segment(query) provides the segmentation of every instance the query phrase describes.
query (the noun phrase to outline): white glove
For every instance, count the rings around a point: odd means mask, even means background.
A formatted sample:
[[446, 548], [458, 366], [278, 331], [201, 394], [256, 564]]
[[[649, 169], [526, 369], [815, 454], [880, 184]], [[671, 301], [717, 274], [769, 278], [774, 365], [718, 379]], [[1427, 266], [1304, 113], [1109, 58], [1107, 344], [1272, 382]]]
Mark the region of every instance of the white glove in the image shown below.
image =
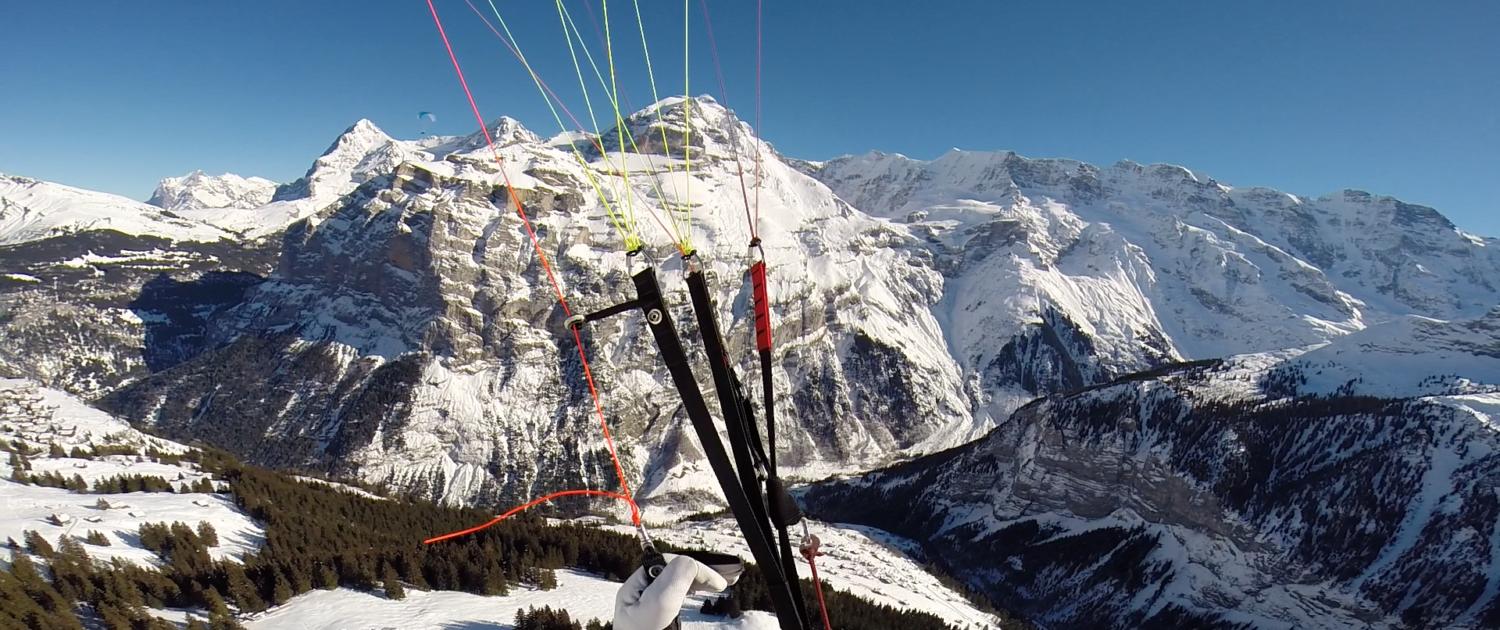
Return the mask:
[[617, 593], [613, 626], [615, 630], [664, 630], [680, 613], [688, 592], [705, 591], [719, 592], [730, 586], [725, 577], [708, 566], [690, 557], [664, 553], [667, 563], [659, 576], [648, 586], [644, 568], [637, 569], [625, 582]]

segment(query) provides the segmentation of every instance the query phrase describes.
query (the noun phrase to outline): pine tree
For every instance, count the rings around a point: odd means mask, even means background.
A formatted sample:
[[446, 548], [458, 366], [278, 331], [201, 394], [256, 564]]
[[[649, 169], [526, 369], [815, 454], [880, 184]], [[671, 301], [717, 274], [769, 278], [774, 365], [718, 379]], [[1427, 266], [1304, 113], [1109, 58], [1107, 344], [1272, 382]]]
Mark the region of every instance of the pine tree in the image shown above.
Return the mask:
[[244, 630], [243, 626], [228, 612], [211, 614], [209, 618], [209, 630]]
[[111, 546], [111, 542], [105, 534], [96, 530], [90, 530], [85, 539], [85, 541], [93, 545], [100, 546]]
[[242, 565], [234, 562], [225, 562], [223, 566], [227, 581], [230, 599], [234, 601], [236, 607], [243, 612], [260, 612], [266, 609], [266, 605], [259, 595], [257, 587], [247, 576]]
[[188, 615], [187, 618], [186, 630], [210, 630], [209, 625], [197, 617], [192, 615]]
[[275, 574], [273, 579], [272, 600], [274, 605], [280, 605], [284, 604], [294, 596], [292, 585], [281, 572], [274, 569], [270, 570]]
[[393, 567], [387, 564], [384, 572], [383, 581], [384, 592], [387, 598], [393, 600], [400, 600], [405, 598], [405, 594], [404, 589]]
[[202, 595], [205, 606], [211, 614], [210, 619], [212, 621], [214, 615], [218, 615], [229, 616], [229, 610], [226, 601], [220, 592], [216, 588], [210, 587], [203, 591]]
[[318, 584], [319, 588], [327, 590], [333, 590], [339, 588], [339, 579], [337, 574], [327, 563], [318, 565]]
[[23, 532], [23, 538], [27, 551], [44, 558], [50, 559], [54, 557], [55, 551], [48, 541], [35, 530], [27, 530]]
[[207, 521], [200, 521], [197, 531], [197, 535], [201, 540], [203, 545], [207, 547], [215, 547], [220, 545], [219, 538], [213, 525]]
[[134, 630], [129, 611], [125, 608], [119, 605], [111, 603], [102, 603], [95, 607], [107, 630]]
[[62, 446], [53, 441], [49, 446], [49, 457], [56, 458], [61, 458], [66, 457], [66, 453]]

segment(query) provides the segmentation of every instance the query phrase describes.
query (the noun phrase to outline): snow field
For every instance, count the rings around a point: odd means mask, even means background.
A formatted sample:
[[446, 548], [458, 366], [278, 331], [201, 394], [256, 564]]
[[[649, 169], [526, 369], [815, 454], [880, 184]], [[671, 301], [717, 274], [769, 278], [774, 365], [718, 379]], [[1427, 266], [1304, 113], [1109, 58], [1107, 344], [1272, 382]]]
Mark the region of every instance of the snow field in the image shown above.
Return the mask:
[[[808, 521], [809, 531], [820, 539], [822, 555], [818, 559], [819, 577], [834, 587], [879, 604], [930, 613], [957, 627], [990, 628], [999, 622], [992, 616], [977, 609], [961, 595], [946, 586], [924, 569], [909, 554], [917, 549], [917, 543], [874, 528]], [[681, 522], [670, 526], [653, 528], [651, 532], [655, 538], [676, 545], [738, 555], [748, 561], [754, 560], [735, 522], [731, 518], [712, 521]], [[812, 573], [805, 561], [798, 561], [799, 577], [810, 578]], [[629, 526], [611, 525], [607, 528], [626, 533], [634, 532]], [[801, 531], [792, 534], [794, 546], [801, 541]]]

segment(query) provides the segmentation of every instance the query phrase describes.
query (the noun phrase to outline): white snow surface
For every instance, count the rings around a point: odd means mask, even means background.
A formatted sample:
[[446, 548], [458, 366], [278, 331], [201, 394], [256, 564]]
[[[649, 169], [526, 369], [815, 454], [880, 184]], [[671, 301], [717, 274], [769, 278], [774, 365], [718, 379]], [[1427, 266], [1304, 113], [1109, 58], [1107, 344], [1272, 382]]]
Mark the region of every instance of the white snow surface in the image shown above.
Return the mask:
[[[999, 624], [992, 615], [978, 610], [962, 596], [925, 571], [911, 556], [919, 547], [914, 541], [874, 528], [808, 520], [809, 532], [819, 538], [822, 554], [817, 561], [819, 576], [837, 590], [846, 591], [873, 602], [903, 609], [930, 613], [957, 627], [989, 628]], [[752, 563], [753, 557], [733, 519], [722, 518], [710, 521], [684, 521], [650, 530], [653, 537], [675, 545], [737, 555]], [[799, 577], [811, 577], [807, 562], [799, 556], [798, 567]], [[628, 534], [634, 531], [629, 526], [614, 525], [609, 528]], [[799, 544], [801, 532], [793, 532], [794, 544]]]
[[1446, 321], [1418, 316], [1408, 316], [1373, 326], [1322, 345], [1287, 362], [1285, 366], [1298, 368], [1308, 381], [1298, 389], [1303, 393], [1328, 395], [1341, 390], [1354, 394], [1398, 398], [1500, 390], [1500, 306], [1479, 319]]
[[[530, 608], [549, 607], [566, 610], [573, 619], [583, 622], [593, 619], [608, 621], [613, 618], [615, 597], [620, 584], [589, 574], [572, 570], [559, 570], [557, 574], [558, 588], [550, 591], [515, 588], [507, 595], [490, 597], [458, 592], [406, 590], [405, 600], [389, 600], [382, 595], [342, 588], [331, 591], [315, 590], [292, 599], [288, 603], [253, 617], [244, 624], [249, 630], [497, 630], [513, 628], [517, 612]], [[778, 628], [773, 615], [752, 611], [736, 621], [701, 615], [698, 610], [707, 595], [697, 594], [689, 597], [681, 618], [684, 630], [774, 630]]]
[[[101, 532], [112, 542], [110, 546], [83, 545], [92, 556], [102, 559], [119, 558], [148, 565], [157, 564], [155, 553], [138, 546], [137, 534], [142, 524], [180, 521], [194, 527], [205, 521], [213, 525], [221, 544], [209, 551], [216, 558], [237, 559], [260, 548], [265, 531], [236, 507], [226, 495], [198, 493], [149, 493], [93, 494], [21, 484], [12, 481], [8, 460], [0, 460], [0, 530], [0, 538], [22, 540], [24, 530], [35, 530], [56, 547], [64, 534], [81, 539], [91, 531]], [[188, 462], [172, 465], [120, 455], [89, 460], [46, 455], [53, 442], [67, 451], [76, 446], [131, 445], [143, 452], [149, 448], [168, 453], [184, 453], [188, 447], [140, 433], [117, 419], [65, 393], [17, 379], [0, 379], [0, 439], [20, 441], [41, 452], [29, 456], [33, 474], [56, 472], [66, 477], [78, 475], [91, 485], [95, 480], [121, 475], [161, 476], [175, 485], [192, 484], [206, 476]], [[100, 498], [111, 505], [106, 510], [95, 506]], [[55, 517], [62, 525], [48, 522]]]
[[202, 222], [186, 219], [161, 208], [118, 196], [20, 177], [0, 174], [0, 245], [10, 245], [89, 230], [112, 230], [135, 236], [153, 236], [176, 241], [215, 241], [235, 236], [230, 232]]
[[183, 176], [163, 179], [147, 203], [175, 212], [190, 210], [225, 208], [256, 208], [269, 202], [276, 188], [277, 183], [258, 177], [245, 178], [229, 173], [212, 177], [200, 170]]

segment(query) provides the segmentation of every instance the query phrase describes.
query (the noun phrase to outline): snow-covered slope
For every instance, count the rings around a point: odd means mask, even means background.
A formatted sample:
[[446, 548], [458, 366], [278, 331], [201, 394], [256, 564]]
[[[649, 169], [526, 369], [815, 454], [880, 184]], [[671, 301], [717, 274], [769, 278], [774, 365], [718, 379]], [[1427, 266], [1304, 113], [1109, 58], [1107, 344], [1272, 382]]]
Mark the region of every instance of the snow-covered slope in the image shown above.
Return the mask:
[[[108, 544], [85, 543], [84, 550], [101, 561], [120, 560], [147, 566], [160, 565], [160, 555], [143, 547], [138, 533], [143, 524], [183, 522], [194, 528], [205, 521], [215, 528], [219, 542], [208, 550], [214, 559], [238, 561], [260, 549], [266, 538], [264, 527], [246, 516], [228, 493], [221, 493], [151, 492], [99, 494], [17, 483], [9, 463], [0, 462], [0, 532], [0, 540], [23, 540], [25, 531], [37, 531], [56, 549], [62, 538], [101, 534]], [[425, 591], [408, 586], [405, 599], [396, 601], [373, 592], [345, 588], [311, 591], [262, 613], [239, 615], [248, 628], [405, 628], [434, 630], [458, 627], [509, 627], [519, 610], [547, 606], [568, 611], [577, 620], [611, 620], [619, 582], [576, 570], [559, 570], [554, 591], [518, 585], [507, 595], [490, 597], [457, 592]], [[0, 379], [0, 438], [10, 447], [25, 445], [31, 453], [23, 460], [29, 475], [79, 476], [85, 484], [122, 475], [160, 476], [176, 485], [200, 483], [211, 477], [189, 461], [152, 461], [153, 452], [180, 456], [190, 450], [181, 444], [147, 435], [65, 393], [18, 379]], [[898, 608], [929, 612], [966, 628], [990, 628], [990, 616], [977, 610], [907, 557], [913, 545], [877, 530], [833, 527], [815, 524], [812, 531], [824, 539], [823, 577], [835, 588]], [[652, 525], [659, 538], [683, 545], [749, 554], [731, 522]], [[734, 621], [698, 612], [705, 600], [718, 594], [702, 593], [689, 597], [682, 614], [685, 629], [765, 630], [779, 627], [771, 614], [753, 611]], [[130, 447], [141, 455], [57, 456], [49, 453], [54, 445], [62, 450]], [[378, 499], [364, 490], [311, 478], [296, 479]], [[182, 623], [190, 611], [203, 617], [203, 611], [152, 610], [155, 615]], [[598, 519], [582, 519], [574, 524], [600, 526], [633, 535], [630, 527], [602, 525]], [[14, 551], [0, 547], [0, 560], [9, 561]]]
[[[309, 592], [293, 599], [286, 604], [256, 616], [244, 624], [248, 630], [334, 630], [388, 628], [406, 630], [446, 630], [458, 628], [495, 629], [512, 627], [518, 611], [545, 607], [566, 610], [573, 619], [584, 622], [594, 619], [608, 621], [613, 618], [615, 596], [620, 584], [585, 573], [567, 570], [557, 572], [558, 589], [548, 591], [520, 589], [505, 597], [489, 597], [457, 592], [408, 591], [405, 600], [393, 601], [376, 594], [348, 589]], [[681, 617], [683, 630], [778, 630], [774, 615], [753, 610], [737, 621], [704, 615], [698, 611], [705, 596], [691, 596]]]
[[[140, 546], [138, 533], [142, 524], [183, 522], [193, 526], [206, 521], [217, 531], [221, 544], [209, 550], [214, 557], [237, 559], [258, 549], [264, 538], [263, 529], [242, 513], [225, 494], [167, 493], [82, 494], [63, 489], [15, 483], [9, 463], [0, 461], [0, 514], [0, 539], [23, 540], [23, 531], [35, 530], [57, 548], [63, 535], [82, 538], [93, 530], [110, 540], [110, 546], [84, 545], [90, 555], [105, 560], [117, 558], [150, 566], [160, 562], [157, 554]], [[89, 449], [103, 445], [133, 448], [144, 455], [150, 449], [179, 455], [189, 449], [179, 444], [147, 435], [65, 393], [18, 379], [0, 379], [0, 440], [25, 444], [38, 452], [29, 457], [32, 475], [55, 473], [70, 478], [76, 475], [91, 486], [97, 480], [124, 475], [158, 476], [177, 484], [192, 484], [208, 477], [189, 462], [161, 463], [126, 455], [112, 455], [90, 459], [48, 456], [49, 447], [54, 444], [69, 452], [78, 447]], [[9, 550], [0, 549], [8, 560]]]
[[92, 230], [111, 230], [130, 235], [148, 235], [175, 241], [216, 241], [234, 236], [225, 230], [203, 223], [186, 219], [161, 208], [113, 195], [15, 176], [0, 174], [0, 246], [9, 245]]
[[147, 203], [172, 211], [230, 208], [254, 208], [269, 202], [277, 186], [275, 182], [257, 177], [244, 178], [230, 173], [212, 177], [200, 170], [183, 176], [163, 179]]
[[[905, 225], [925, 238], [945, 276], [943, 300], [935, 310], [967, 378], [980, 381], [991, 419], [999, 419], [1032, 395], [1069, 390], [1174, 359], [1198, 359], [1313, 345], [1408, 314], [1445, 319], [1480, 316], [1500, 301], [1500, 260], [1496, 241], [1462, 233], [1434, 210], [1354, 190], [1311, 199], [1262, 188], [1234, 188], [1177, 166], [1121, 162], [1105, 169], [1075, 161], [954, 150], [929, 163], [879, 152], [804, 167], [858, 209]], [[1063, 331], [1060, 351], [1046, 328]]]
[[[870, 527], [825, 523], [809, 520], [809, 532], [818, 537], [822, 554], [818, 560], [819, 578], [834, 588], [893, 608], [929, 613], [956, 627], [980, 629], [996, 627], [999, 621], [991, 614], [977, 609], [970, 601], [929, 573], [920, 563], [924, 557], [921, 547], [913, 541]], [[733, 519], [683, 521], [652, 529], [653, 536], [667, 543], [687, 548], [704, 549], [737, 555], [752, 563], [753, 557]], [[799, 559], [799, 577], [810, 578], [810, 567]], [[621, 524], [610, 528], [628, 534], [633, 530]]]
[[1336, 393], [1388, 397], [1406, 397], [1494, 392], [1500, 391], [1500, 307], [1496, 307], [1483, 317], [1471, 320], [1446, 321], [1417, 316], [1409, 316], [1373, 326], [1320, 346], [1277, 367], [1270, 376], [1300, 394], [1327, 395]]
[[[1500, 617], [1500, 511], [1494, 490], [1500, 482], [1500, 394], [1486, 393], [1392, 399], [1353, 397], [1291, 398], [1303, 386], [1317, 393], [1346, 376], [1367, 375], [1355, 394], [1416, 395], [1422, 370], [1439, 364], [1469, 391], [1497, 389], [1500, 369], [1493, 360], [1453, 361], [1459, 349], [1491, 348], [1500, 338], [1492, 317], [1461, 321], [1407, 320], [1353, 334], [1316, 351], [1255, 354], [1170, 368], [1026, 405], [983, 440], [884, 471], [819, 485], [805, 496], [818, 516], [879, 526], [927, 542], [946, 566], [1015, 611], [1048, 626], [1271, 628], [1404, 628], [1418, 620], [1432, 627], [1495, 627]], [[1365, 350], [1363, 358], [1339, 353], [1336, 347]], [[1338, 376], [1319, 377], [1326, 365], [1338, 370]]]

